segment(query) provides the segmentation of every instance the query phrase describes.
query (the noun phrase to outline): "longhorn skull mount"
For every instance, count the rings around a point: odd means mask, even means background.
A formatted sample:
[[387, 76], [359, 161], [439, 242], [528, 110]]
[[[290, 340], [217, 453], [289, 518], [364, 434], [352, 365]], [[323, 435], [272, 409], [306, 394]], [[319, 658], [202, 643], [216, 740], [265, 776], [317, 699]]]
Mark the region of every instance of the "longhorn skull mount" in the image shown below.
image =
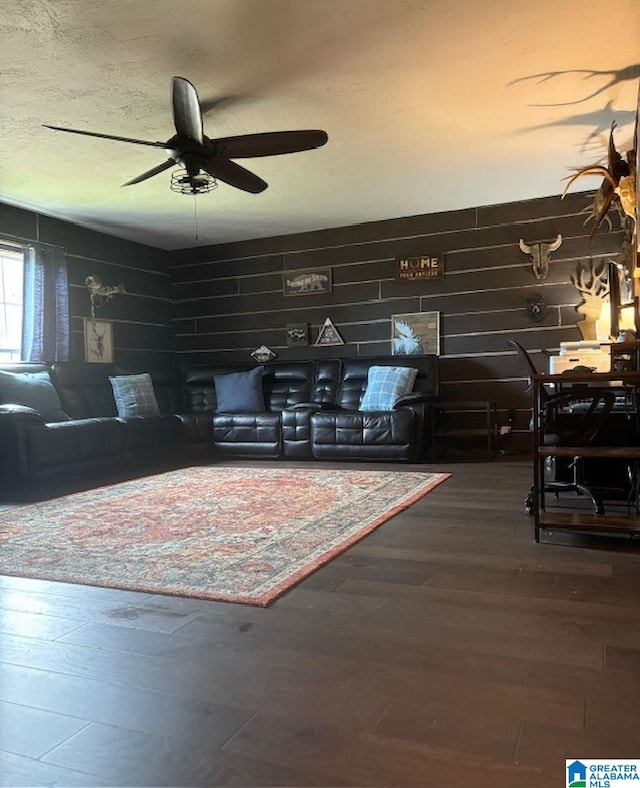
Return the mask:
[[548, 274], [550, 258], [550, 253], [555, 251], [562, 245], [562, 235], [559, 233], [554, 241], [548, 241], [534, 242], [527, 244], [524, 239], [520, 239], [519, 245], [522, 252], [531, 256], [534, 275], [539, 280], [546, 279]]

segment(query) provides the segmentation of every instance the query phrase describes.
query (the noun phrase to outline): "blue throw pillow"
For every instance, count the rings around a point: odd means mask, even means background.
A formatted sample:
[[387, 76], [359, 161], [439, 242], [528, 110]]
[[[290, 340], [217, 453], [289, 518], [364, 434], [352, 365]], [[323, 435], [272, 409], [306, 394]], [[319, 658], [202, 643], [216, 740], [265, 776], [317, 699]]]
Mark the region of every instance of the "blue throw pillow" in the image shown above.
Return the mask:
[[370, 366], [368, 373], [367, 386], [359, 410], [363, 411], [392, 411], [397, 400], [412, 391], [418, 370], [414, 368], [389, 366]]
[[32, 408], [38, 411], [46, 422], [57, 422], [71, 419], [64, 411], [58, 394], [52, 383], [48, 372], [44, 371], [31, 373], [25, 372], [16, 373], [5, 371], [0, 371], [0, 396], [2, 403], [20, 405]]
[[253, 412], [265, 412], [265, 407], [262, 378], [264, 368], [259, 366], [249, 371], [219, 375], [214, 375], [214, 382], [216, 391], [217, 411], [226, 413]]
[[147, 373], [116, 376], [109, 376], [112, 388], [118, 416], [122, 418], [136, 416], [145, 416], [160, 415], [160, 410], [156, 399], [151, 376]]

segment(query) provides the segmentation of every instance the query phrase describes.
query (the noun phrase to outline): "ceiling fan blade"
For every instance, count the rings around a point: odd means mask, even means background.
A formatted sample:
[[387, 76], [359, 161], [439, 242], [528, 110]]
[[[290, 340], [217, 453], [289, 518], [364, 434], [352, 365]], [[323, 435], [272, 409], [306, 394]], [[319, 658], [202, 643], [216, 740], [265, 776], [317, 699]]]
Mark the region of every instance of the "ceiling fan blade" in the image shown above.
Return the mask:
[[176, 162], [172, 159], [168, 159], [167, 161], [147, 171], [123, 184], [121, 185], [126, 186], [133, 185], [139, 183], [160, 173], [176, 165]]
[[215, 178], [244, 191], [252, 193], [259, 193], [263, 191], [267, 188], [268, 184], [256, 175], [243, 167], [232, 161], [222, 158], [216, 158], [212, 159], [208, 159], [201, 168]]
[[155, 141], [148, 141], [125, 137], [105, 134], [86, 131], [55, 126], [53, 125], [43, 124], [44, 127], [52, 129], [81, 135], [113, 140], [142, 145], [164, 148], [166, 147], [166, 143]]
[[216, 145], [216, 151], [219, 155], [230, 158], [246, 158], [286, 154], [317, 148], [325, 144], [328, 139], [327, 132], [320, 130], [301, 130], [297, 131], [283, 131], [259, 133], [215, 139], [211, 141]]
[[201, 144], [203, 140], [203, 127], [202, 116], [197, 91], [190, 81], [181, 77], [172, 77], [172, 103], [174, 123], [178, 136], [192, 139]]

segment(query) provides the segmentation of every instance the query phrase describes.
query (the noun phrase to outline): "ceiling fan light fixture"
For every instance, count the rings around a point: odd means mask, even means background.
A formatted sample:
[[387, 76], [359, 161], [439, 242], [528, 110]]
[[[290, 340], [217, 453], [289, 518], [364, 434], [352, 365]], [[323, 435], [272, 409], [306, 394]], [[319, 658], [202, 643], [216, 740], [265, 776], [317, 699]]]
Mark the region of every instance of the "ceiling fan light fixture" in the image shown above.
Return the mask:
[[44, 124], [49, 128], [59, 131], [164, 149], [170, 153], [169, 158], [162, 163], [126, 182], [123, 186], [138, 184], [171, 168], [178, 162], [186, 168], [172, 174], [170, 188], [178, 193], [195, 195], [208, 192], [217, 187], [217, 180], [249, 193], [257, 194], [265, 190], [269, 185], [254, 173], [238, 164], [231, 159], [272, 156], [309, 150], [320, 147], [328, 141], [328, 134], [322, 130], [307, 130], [266, 132], [211, 139], [203, 134], [202, 113], [196, 89], [188, 79], [176, 76], [171, 83], [173, 117], [176, 134], [165, 142], [145, 140]]
[[170, 189], [174, 192], [189, 195], [203, 194], [208, 193], [217, 188], [218, 184], [216, 179], [207, 173], [201, 172], [197, 175], [193, 176], [189, 175], [186, 169], [178, 169], [172, 172], [171, 177]]

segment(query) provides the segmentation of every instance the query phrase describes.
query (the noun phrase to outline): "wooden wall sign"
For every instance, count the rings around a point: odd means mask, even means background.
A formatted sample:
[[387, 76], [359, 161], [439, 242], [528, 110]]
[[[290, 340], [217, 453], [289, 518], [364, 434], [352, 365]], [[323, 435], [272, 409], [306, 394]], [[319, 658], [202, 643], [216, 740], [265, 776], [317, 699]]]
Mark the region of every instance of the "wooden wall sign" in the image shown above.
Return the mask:
[[325, 346], [344, 345], [344, 341], [330, 318], [326, 318], [320, 329], [318, 336], [314, 344], [316, 346]]
[[401, 257], [396, 259], [396, 279], [408, 281], [423, 280], [433, 280], [442, 279], [444, 275], [444, 259], [439, 257], [420, 256], [422, 257]]
[[308, 345], [309, 343], [309, 335], [308, 324], [304, 323], [298, 324], [290, 324], [286, 326], [286, 338], [287, 346]]
[[277, 357], [277, 354], [273, 351], [266, 345], [261, 345], [261, 346], [252, 351], [250, 355], [259, 363], [265, 363], [274, 359]]
[[321, 269], [304, 269], [300, 270], [283, 272], [283, 294], [287, 296], [329, 293], [332, 291], [332, 268], [323, 268]]

